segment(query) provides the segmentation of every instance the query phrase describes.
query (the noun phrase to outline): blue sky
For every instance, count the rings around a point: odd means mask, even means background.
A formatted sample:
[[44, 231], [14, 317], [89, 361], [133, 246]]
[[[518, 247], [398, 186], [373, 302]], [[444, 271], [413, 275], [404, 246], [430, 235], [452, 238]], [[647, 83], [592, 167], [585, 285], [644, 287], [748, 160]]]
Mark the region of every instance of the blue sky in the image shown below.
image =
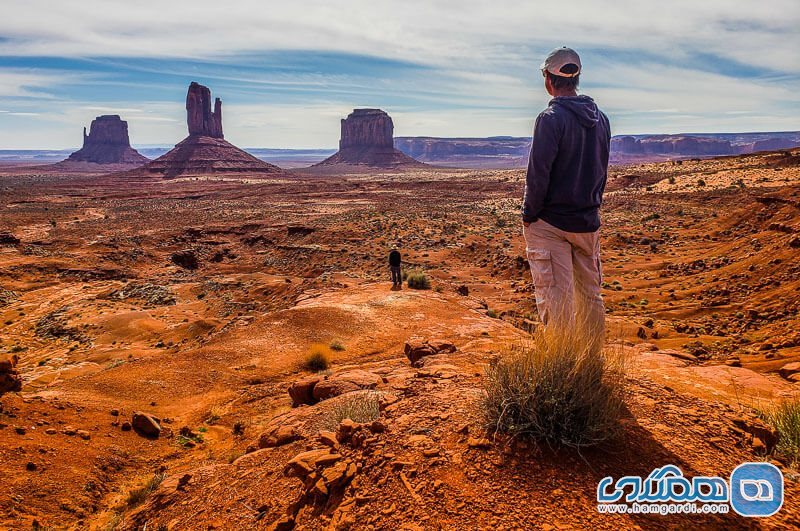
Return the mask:
[[340, 120], [354, 107], [382, 107], [394, 117], [396, 135], [467, 136], [528, 135], [536, 114], [547, 104], [538, 67], [544, 55], [554, 46], [569, 45], [580, 51], [584, 65], [580, 91], [593, 96], [611, 118], [614, 134], [800, 130], [800, 7], [795, 0], [750, 2], [733, 0], [681, 1], [619, 0], [615, 2], [417, 1], [392, 2], [359, 0], [271, 2], [244, 0], [213, 1], [4, 0], [0, 29], [0, 149], [69, 148], [80, 144], [82, 127], [98, 114], [119, 114], [128, 121], [133, 145], [174, 144], [186, 135], [184, 96], [190, 80], [206, 84], [224, 101], [225, 137], [244, 147], [336, 147]]

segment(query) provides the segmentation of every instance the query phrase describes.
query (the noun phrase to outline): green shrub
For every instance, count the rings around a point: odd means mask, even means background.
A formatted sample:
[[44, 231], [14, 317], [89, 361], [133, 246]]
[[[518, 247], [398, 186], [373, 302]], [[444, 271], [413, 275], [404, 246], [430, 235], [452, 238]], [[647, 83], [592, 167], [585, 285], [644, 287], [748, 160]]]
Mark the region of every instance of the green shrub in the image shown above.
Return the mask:
[[333, 340], [329, 345], [331, 350], [336, 351], [342, 351], [346, 350], [344, 345], [341, 341], [337, 340]]
[[485, 374], [483, 407], [488, 427], [495, 432], [503, 432], [515, 437], [523, 437], [557, 446], [582, 447], [594, 445], [612, 438], [618, 431], [618, 421], [623, 411], [624, 365], [621, 353], [597, 352], [597, 334], [590, 331], [559, 333], [545, 329], [535, 336], [532, 344], [517, 348], [490, 364]]
[[430, 289], [431, 285], [430, 280], [424, 272], [418, 271], [409, 272], [407, 279], [407, 283], [410, 288], [423, 290]]

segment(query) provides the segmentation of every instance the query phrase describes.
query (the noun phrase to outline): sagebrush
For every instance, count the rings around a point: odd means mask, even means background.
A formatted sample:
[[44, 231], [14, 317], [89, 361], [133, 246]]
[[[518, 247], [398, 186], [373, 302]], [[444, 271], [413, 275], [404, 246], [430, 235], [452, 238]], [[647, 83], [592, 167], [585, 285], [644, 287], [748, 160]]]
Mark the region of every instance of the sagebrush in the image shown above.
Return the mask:
[[424, 272], [418, 271], [410, 271], [407, 278], [407, 283], [408, 287], [415, 289], [420, 289], [425, 290], [431, 288], [431, 283], [429, 278]]
[[489, 365], [485, 374], [483, 407], [489, 428], [496, 432], [503, 432], [514, 437], [525, 437], [556, 446], [579, 447], [591, 446], [612, 438], [618, 431], [619, 419], [624, 410], [624, 360], [620, 349], [609, 349], [605, 351], [598, 347], [597, 335], [585, 328], [554, 331], [543, 328], [529, 344], [518, 346]]

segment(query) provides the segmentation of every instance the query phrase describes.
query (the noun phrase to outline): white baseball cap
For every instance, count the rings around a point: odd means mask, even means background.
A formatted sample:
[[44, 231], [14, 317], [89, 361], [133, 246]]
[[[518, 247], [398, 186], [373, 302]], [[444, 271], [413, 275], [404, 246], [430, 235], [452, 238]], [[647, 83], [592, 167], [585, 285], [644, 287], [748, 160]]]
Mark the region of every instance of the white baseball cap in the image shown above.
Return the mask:
[[581, 64], [579, 55], [572, 49], [567, 47], [555, 48], [550, 52], [540, 67], [542, 71], [550, 72], [552, 75], [571, 78], [579, 75], [581, 71]]

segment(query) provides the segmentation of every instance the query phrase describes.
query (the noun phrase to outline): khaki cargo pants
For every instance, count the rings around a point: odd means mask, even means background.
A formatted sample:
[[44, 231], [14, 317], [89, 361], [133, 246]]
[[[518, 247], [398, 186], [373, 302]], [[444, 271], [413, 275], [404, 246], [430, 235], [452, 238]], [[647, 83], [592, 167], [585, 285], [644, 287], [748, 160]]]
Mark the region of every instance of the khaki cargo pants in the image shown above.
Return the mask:
[[554, 325], [572, 328], [576, 326], [584, 327], [594, 336], [598, 337], [601, 346], [604, 339], [605, 310], [601, 293], [602, 274], [600, 257], [599, 230], [592, 233], [573, 233], [561, 230], [540, 219], [524, 228], [527, 255], [534, 283], [537, 309], [544, 325], [549, 328]]

